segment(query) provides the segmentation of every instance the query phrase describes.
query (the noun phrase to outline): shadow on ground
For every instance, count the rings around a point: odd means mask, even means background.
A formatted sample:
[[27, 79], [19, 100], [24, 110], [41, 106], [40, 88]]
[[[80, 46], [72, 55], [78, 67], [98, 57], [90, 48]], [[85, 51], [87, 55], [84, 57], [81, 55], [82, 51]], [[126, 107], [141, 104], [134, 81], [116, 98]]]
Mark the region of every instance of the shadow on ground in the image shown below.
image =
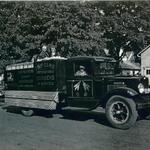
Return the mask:
[[[93, 120], [97, 123], [100, 124], [107, 126], [110, 126], [107, 120], [104, 112], [85, 111], [73, 110], [63, 110], [60, 112], [55, 111], [41, 110], [35, 109], [34, 112], [34, 116], [39, 116], [47, 118], [52, 118], [55, 113], [55, 115], [58, 114], [62, 114], [59, 117], [59, 119], [78, 120], [76, 121], [87, 121], [92, 119]], [[2, 109], [4, 109], [6, 111], [10, 113], [13, 113], [23, 115], [21, 112], [21, 108], [15, 107], [14, 107], [10, 106], [12, 107], [2, 107]]]
[[[34, 109], [34, 113], [33, 116], [39, 116], [48, 118], [52, 118], [53, 117], [53, 113], [50, 111], [46, 110], [42, 110]], [[10, 107], [2, 107], [2, 109], [10, 113], [13, 113], [23, 115], [21, 111], [23, 109], [19, 107], [8, 106]]]
[[91, 120], [91, 119], [95, 121], [95, 122], [106, 126], [110, 126], [107, 120], [104, 112], [100, 112], [88, 111], [75, 111], [69, 110], [65, 110], [61, 112], [62, 116], [62, 117], [59, 118], [62, 119], [67, 119], [71, 120], [84, 121]]

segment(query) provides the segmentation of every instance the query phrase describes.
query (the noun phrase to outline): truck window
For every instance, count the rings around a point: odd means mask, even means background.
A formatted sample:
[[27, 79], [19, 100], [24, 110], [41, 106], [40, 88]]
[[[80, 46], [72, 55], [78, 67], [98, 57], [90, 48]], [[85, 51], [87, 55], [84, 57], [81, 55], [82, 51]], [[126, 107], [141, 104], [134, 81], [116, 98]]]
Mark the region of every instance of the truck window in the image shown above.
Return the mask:
[[95, 70], [95, 74], [101, 75], [105, 75], [103, 74], [108, 75], [114, 74], [115, 63], [109, 62], [97, 62], [95, 68], [96, 66]]
[[92, 71], [91, 64], [90, 62], [84, 62], [86, 61], [82, 62], [76, 62], [72, 65], [74, 65], [74, 76], [78, 76], [82, 77], [87, 76], [91, 76], [92, 75]]

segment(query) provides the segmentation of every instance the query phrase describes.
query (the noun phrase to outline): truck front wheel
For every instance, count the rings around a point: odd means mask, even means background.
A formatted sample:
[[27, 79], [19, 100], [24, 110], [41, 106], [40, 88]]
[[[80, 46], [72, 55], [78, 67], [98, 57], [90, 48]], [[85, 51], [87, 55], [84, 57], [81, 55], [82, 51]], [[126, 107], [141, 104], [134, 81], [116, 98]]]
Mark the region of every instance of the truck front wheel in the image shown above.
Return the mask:
[[106, 105], [106, 110], [105, 108], [106, 114], [106, 116], [109, 122], [113, 127], [121, 129], [127, 129], [134, 125], [135, 121], [136, 122], [138, 115], [136, 108], [135, 102], [133, 100], [117, 95], [113, 96], [108, 100], [108, 101]]

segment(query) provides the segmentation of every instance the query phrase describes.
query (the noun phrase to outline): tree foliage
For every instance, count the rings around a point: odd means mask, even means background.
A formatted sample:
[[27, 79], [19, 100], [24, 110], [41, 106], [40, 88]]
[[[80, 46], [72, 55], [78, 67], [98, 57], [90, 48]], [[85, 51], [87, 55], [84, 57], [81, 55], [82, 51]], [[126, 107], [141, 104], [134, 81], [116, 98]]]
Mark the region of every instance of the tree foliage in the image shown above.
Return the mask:
[[150, 1], [120, 2], [86, 2], [82, 3], [78, 2], [41, 2], [4, 2], [0, 2], [0, 58], [1, 68], [10, 63], [22, 61], [29, 61], [33, 55], [40, 53], [41, 47], [41, 43], [46, 43], [50, 49], [51, 46], [55, 46], [57, 51], [63, 56], [67, 57], [79, 55], [105, 55], [104, 49], [109, 49], [109, 54], [117, 60], [120, 60], [124, 54], [120, 55], [120, 50], [127, 51], [134, 51], [135, 55], [143, 48], [150, 43]]

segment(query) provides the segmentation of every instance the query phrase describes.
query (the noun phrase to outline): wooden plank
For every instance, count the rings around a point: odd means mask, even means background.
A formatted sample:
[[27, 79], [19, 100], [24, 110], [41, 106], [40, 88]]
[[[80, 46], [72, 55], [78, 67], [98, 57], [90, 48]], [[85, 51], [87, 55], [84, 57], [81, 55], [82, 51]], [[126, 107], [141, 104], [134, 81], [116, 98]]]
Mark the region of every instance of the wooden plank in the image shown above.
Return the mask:
[[8, 98], [18, 98], [23, 99], [21, 98], [26, 99], [45, 100], [54, 100], [58, 102], [58, 92], [51, 92], [35, 91], [22, 91], [18, 90], [20, 91], [14, 90], [6, 90], [5, 93], [5, 97]]
[[56, 104], [57, 106], [56, 102], [52, 101], [44, 101], [40, 100], [42, 101], [33, 100], [19, 99], [5, 98], [5, 102], [7, 106], [15, 106], [20, 107], [33, 108], [42, 109], [51, 110], [55, 110], [56, 108]]
[[9, 90], [11, 91], [5, 91], [5, 102], [7, 106], [17, 106], [22, 107], [35, 108], [51, 110], [55, 110], [56, 108], [56, 106], [58, 102], [58, 92], [48, 92], [32, 91], [13, 91]]

